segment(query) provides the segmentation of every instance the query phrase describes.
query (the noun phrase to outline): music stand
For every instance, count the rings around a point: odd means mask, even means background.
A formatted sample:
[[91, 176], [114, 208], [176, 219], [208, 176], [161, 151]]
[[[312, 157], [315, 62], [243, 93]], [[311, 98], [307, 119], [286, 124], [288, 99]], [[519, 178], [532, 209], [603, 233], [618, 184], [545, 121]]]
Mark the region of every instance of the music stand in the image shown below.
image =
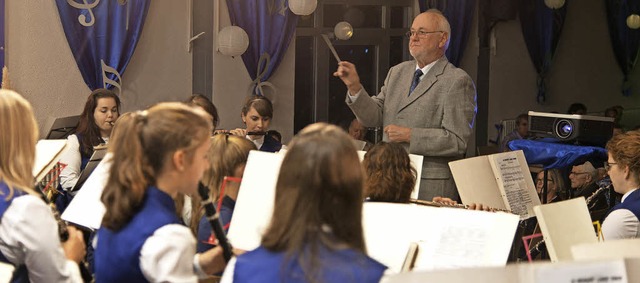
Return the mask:
[[45, 139], [66, 139], [68, 135], [77, 128], [78, 123], [80, 119], [80, 115], [75, 116], [71, 116], [67, 117], [57, 118], [52, 125]]
[[84, 184], [88, 178], [98, 165], [107, 153], [107, 146], [94, 146], [94, 152], [91, 157], [89, 161], [83, 171], [82, 171], [78, 180], [74, 186], [69, 192], [76, 192], [81, 189]]

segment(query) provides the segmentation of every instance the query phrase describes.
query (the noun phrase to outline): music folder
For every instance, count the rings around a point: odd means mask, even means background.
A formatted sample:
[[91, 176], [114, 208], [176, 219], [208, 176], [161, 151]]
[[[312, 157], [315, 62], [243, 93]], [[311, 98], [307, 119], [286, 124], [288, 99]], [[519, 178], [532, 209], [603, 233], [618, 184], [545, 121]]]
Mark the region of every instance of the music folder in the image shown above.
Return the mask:
[[81, 189], [84, 184], [88, 178], [105, 156], [107, 152], [107, 146], [94, 146], [94, 152], [90, 158], [90, 159], [86, 166], [79, 176], [78, 180], [74, 186], [70, 191], [72, 192], [76, 192]]

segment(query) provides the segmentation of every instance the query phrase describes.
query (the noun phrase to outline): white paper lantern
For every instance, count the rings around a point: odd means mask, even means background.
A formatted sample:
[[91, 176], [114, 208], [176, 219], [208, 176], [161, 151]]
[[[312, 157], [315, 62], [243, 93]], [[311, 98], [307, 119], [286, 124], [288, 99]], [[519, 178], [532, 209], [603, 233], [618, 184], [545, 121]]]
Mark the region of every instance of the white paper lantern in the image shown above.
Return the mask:
[[640, 15], [636, 14], [631, 14], [631, 15], [627, 17], [626, 22], [627, 26], [632, 29], [639, 29], [640, 27]]
[[558, 9], [564, 6], [565, 2], [565, 0], [544, 0], [545, 5], [550, 8], [553, 9]]
[[241, 28], [237, 26], [229, 26], [224, 28], [218, 33], [217, 44], [219, 51], [223, 54], [229, 56], [236, 56], [241, 55], [247, 50], [249, 43], [249, 38], [246, 32]]
[[293, 13], [297, 15], [304, 16], [312, 14], [315, 10], [317, 6], [317, 0], [289, 0], [289, 8]]
[[336, 24], [334, 28], [334, 33], [337, 38], [343, 40], [347, 40], [351, 38], [353, 34], [353, 29], [351, 25], [347, 22], [343, 21]]

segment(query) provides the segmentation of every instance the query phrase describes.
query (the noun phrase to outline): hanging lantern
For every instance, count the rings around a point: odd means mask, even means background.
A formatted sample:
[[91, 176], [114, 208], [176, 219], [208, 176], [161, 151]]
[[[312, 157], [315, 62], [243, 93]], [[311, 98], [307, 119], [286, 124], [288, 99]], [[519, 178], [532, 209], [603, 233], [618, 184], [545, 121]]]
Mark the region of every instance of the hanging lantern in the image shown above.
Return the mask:
[[559, 9], [564, 6], [565, 2], [565, 0], [544, 0], [545, 5], [550, 8], [553, 9]]
[[220, 31], [218, 35], [217, 42], [218, 50], [223, 54], [229, 56], [236, 56], [241, 55], [247, 50], [249, 43], [249, 38], [246, 32], [241, 28], [237, 26], [229, 26], [224, 28]]
[[334, 28], [334, 33], [337, 38], [341, 40], [347, 40], [351, 38], [353, 34], [353, 29], [351, 25], [347, 22], [343, 21], [336, 24]]
[[627, 17], [626, 22], [627, 26], [632, 29], [639, 29], [640, 27], [640, 15], [636, 14], [631, 14], [631, 15]]
[[289, 8], [293, 13], [297, 15], [304, 16], [312, 14], [315, 10], [317, 6], [317, 0], [289, 0]]

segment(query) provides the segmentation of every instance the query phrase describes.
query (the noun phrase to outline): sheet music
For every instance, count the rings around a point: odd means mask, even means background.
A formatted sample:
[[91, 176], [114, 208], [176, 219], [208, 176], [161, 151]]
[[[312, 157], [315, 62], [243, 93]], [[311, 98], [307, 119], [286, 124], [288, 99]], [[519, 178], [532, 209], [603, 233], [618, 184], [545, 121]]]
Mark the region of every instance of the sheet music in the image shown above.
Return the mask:
[[36, 181], [39, 181], [52, 169], [59, 159], [67, 144], [66, 138], [61, 140], [39, 140], [36, 145], [36, 151], [34, 164], [32, 174], [36, 177]]
[[[400, 272], [407, 251], [412, 242], [419, 242], [419, 251], [414, 270], [430, 270], [460, 267], [489, 266], [505, 266], [518, 221], [518, 215], [503, 213], [493, 213], [460, 209], [389, 203], [366, 202], [363, 209], [363, 225], [368, 252], [370, 256], [388, 266], [391, 272]], [[420, 223], [415, 223], [418, 218]]]
[[253, 250], [259, 246], [263, 234], [270, 222], [273, 212], [275, 197], [276, 185], [281, 163], [286, 154], [272, 153], [253, 150], [249, 154], [232, 219], [228, 234], [229, 241], [236, 248], [244, 250]]
[[11, 282], [12, 276], [15, 269], [15, 267], [13, 265], [1, 262], [0, 263], [0, 282]]
[[578, 262], [569, 264], [557, 265], [545, 265], [541, 266], [534, 271], [534, 282], [596, 282], [619, 283], [624, 283], [628, 282], [627, 277], [627, 272], [625, 262], [622, 258], [618, 260], [595, 262]]
[[[498, 182], [499, 187], [502, 187], [506, 206], [514, 213], [520, 215], [521, 219], [527, 219], [533, 216], [532, 209], [534, 205], [539, 205], [540, 203], [534, 188], [532, 188], [533, 182], [528, 171], [523, 170], [527, 166], [523, 166], [518, 159], [518, 152], [515, 151], [492, 155], [490, 160], [497, 172], [495, 172]], [[529, 181], [532, 184], [528, 185]], [[531, 192], [533, 189], [533, 195]]]
[[106, 210], [100, 199], [108, 178], [111, 162], [112, 154], [108, 152], [89, 177], [61, 216], [62, 219], [75, 224], [92, 229], [98, 229], [101, 225], [102, 219]]

